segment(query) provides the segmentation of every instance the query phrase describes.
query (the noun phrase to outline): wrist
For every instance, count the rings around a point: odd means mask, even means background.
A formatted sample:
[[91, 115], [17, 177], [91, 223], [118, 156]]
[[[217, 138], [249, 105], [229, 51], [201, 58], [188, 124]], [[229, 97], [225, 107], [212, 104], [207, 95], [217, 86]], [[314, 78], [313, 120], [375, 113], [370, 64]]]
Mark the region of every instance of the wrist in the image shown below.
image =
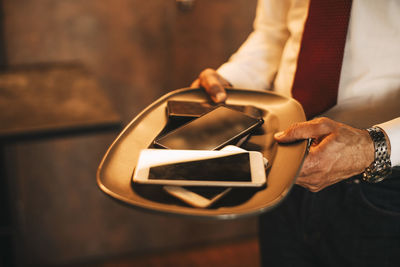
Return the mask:
[[365, 129], [361, 131], [365, 132], [364, 133], [367, 144], [367, 145], [364, 146], [365, 150], [364, 149], [365, 160], [363, 168], [363, 171], [373, 163], [375, 159], [375, 146], [374, 142], [371, 137], [367, 129]]

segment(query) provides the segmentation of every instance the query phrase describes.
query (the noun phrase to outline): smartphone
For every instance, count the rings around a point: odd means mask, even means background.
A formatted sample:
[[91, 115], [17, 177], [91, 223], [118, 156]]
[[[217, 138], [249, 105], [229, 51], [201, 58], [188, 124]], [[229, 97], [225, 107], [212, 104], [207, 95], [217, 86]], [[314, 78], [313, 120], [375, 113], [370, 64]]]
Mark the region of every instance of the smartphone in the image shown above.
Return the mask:
[[253, 106], [249, 105], [243, 105], [221, 104], [217, 105], [206, 102], [185, 101], [173, 100], [169, 100], [167, 103], [167, 110], [166, 108], [168, 118], [181, 120], [184, 119], [192, 119], [197, 118], [204, 114], [209, 112], [219, 106], [224, 106], [244, 113], [250, 116], [257, 118], [262, 118], [263, 111]]
[[145, 149], [141, 151], [133, 176], [133, 182], [149, 184], [189, 186], [214, 186], [237, 187], [259, 187], [265, 185], [266, 178], [262, 153], [255, 151], [242, 152], [230, 151], [188, 150]]
[[238, 111], [221, 106], [220, 106], [200, 117], [189, 122], [165, 135], [158, 138], [154, 141], [155, 145], [163, 148], [187, 150], [216, 150], [235, 141], [248, 134], [261, 125], [264, 121], [260, 118], [255, 118]]
[[213, 106], [209, 103], [205, 102], [180, 101], [175, 100], [169, 100], [167, 103], [167, 107], [166, 109], [168, 118], [172, 119], [191, 118], [197, 118], [215, 108], [215, 106]]
[[163, 189], [170, 194], [183, 201], [195, 207], [204, 208], [208, 207], [220, 199], [229, 192], [233, 188], [229, 187], [228, 188], [222, 187], [192, 187], [170, 186], [163, 186]]
[[[170, 186], [163, 186], [163, 189], [168, 193], [186, 203], [199, 208], [206, 208], [210, 206], [216, 202], [232, 190], [231, 186], [227, 188], [223, 187], [192, 187]], [[222, 151], [234, 151], [245, 152], [247, 151], [237, 146], [229, 145], [220, 150]], [[263, 158], [265, 170], [268, 165], [268, 159]]]

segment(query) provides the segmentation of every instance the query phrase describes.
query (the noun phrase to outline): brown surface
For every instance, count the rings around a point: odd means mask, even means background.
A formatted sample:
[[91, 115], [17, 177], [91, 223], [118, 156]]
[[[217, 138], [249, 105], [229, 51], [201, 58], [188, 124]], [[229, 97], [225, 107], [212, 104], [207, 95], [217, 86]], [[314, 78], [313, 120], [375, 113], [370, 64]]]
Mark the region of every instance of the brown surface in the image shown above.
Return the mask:
[[[216, 67], [225, 61], [250, 32], [254, 15], [256, 0], [197, 0], [194, 10], [186, 13], [178, 10], [174, 0], [117, 0], [113, 1], [105, 0], [88, 1], [76, 0], [57, 1], [51, 0], [2, 0], [3, 10], [4, 44], [7, 64], [12, 65], [75, 61], [82, 62], [94, 76], [126, 123], [157, 98], [169, 91], [186, 86], [196, 77], [200, 70], [207, 66]], [[16, 211], [15, 218], [18, 226], [15, 230], [19, 237], [16, 241], [18, 263], [25, 266], [29, 264], [33, 266], [54, 265], [86, 261], [128, 253], [145, 253], [167, 249], [171, 250], [201, 243], [209, 244], [257, 234], [257, 218], [221, 222], [198, 220], [184, 220], [180, 218], [157, 215], [131, 209], [106, 197], [95, 184], [95, 173], [101, 158], [117, 133], [108, 133], [38, 140], [7, 145], [5, 153], [7, 170], [12, 194], [12, 204]]]
[[137, 210], [112, 200], [99, 190], [95, 182], [96, 169], [109, 144], [116, 138], [116, 133], [107, 133], [38, 140], [7, 145], [5, 151], [6, 158], [4, 163], [10, 182], [10, 194], [17, 224], [15, 233], [17, 234], [16, 245], [17, 259], [21, 266], [53, 266], [61, 264], [71, 264], [124, 254], [137, 254], [155, 251], [179, 249], [198, 244], [211, 244], [236, 238], [256, 235], [257, 222], [256, 218], [233, 221], [224, 221], [184, 219], [174, 216], [163, 216]]
[[33, 65], [0, 72], [0, 127], [0, 138], [68, 132], [82, 130], [90, 130], [100, 128], [113, 127], [117, 130], [120, 126], [120, 118], [111, 105], [109, 100], [92, 76], [82, 67], [78, 65]]
[[231, 55], [246, 38], [251, 29], [255, 11], [256, 0], [197, 0], [192, 11], [184, 12], [177, 9], [175, 0], [154, 0], [150, 1], [134, 0], [103, 0], [89, 1], [73, 0], [65, 1], [43, 0], [28, 1], [16, 0], [3, 0], [5, 43], [8, 65], [16, 65], [43, 62], [81, 61], [95, 74], [103, 87], [107, 90], [119, 112], [127, 122], [142, 109], [160, 96], [169, 91], [189, 85], [204, 67], [217, 67]]
[[240, 241], [236, 241], [228, 243], [197, 247], [193, 248], [188, 248], [176, 251], [154, 253], [133, 257], [124, 257], [112, 260], [106, 260], [101, 263], [89, 265], [85, 264], [85, 266], [94, 267], [121, 267], [130, 266], [165, 267], [169, 266], [174, 267], [179, 267], [196, 266], [200, 267], [207, 266], [234, 267], [255, 267], [260, 266], [260, 260], [258, 240], [256, 239], [248, 239]]

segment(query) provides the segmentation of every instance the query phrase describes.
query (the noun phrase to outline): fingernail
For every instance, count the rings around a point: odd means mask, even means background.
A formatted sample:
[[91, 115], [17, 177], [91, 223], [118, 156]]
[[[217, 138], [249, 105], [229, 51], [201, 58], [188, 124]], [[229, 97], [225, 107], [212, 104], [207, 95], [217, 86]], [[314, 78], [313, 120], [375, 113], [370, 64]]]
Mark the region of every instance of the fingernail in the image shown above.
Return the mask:
[[276, 138], [278, 138], [284, 135], [284, 131], [281, 131], [274, 134], [275, 139]]
[[225, 100], [226, 94], [222, 92], [218, 92], [215, 97], [215, 98], [217, 102], [223, 102], [221, 101]]

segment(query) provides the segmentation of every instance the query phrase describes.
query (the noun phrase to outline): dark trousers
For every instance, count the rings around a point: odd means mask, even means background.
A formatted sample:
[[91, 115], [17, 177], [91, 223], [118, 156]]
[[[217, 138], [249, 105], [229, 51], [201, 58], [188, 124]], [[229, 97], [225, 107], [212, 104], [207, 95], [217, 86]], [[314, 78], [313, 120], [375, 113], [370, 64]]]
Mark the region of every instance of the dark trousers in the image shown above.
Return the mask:
[[310, 192], [296, 185], [286, 199], [275, 209], [260, 216], [260, 249], [263, 266], [297, 266], [400, 266], [400, 170], [394, 170], [391, 178], [377, 184], [357, 183], [357, 177], [336, 184], [317, 193]]

